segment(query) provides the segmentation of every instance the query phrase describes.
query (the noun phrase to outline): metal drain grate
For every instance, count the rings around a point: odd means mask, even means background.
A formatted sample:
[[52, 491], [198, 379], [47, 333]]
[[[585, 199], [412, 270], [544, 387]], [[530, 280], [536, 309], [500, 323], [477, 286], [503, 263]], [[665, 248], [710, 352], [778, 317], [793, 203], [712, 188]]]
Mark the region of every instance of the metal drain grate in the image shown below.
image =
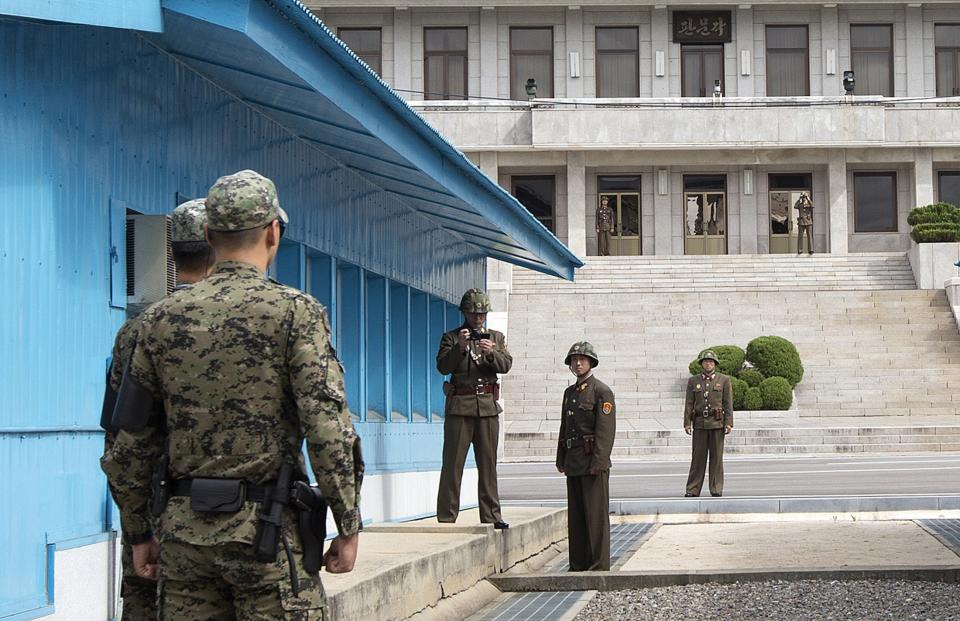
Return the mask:
[[[470, 617], [467, 621], [553, 621], [569, 611], [583, 596], [583, 592], [573, 591], [571, 592], [554, 592], [505, 594], [497, 598], [494, 603]], [[642, 537], [654, 526], [650, 523], [631, 523], [611, 525], [611, 568], [616, 569], [638, 548]], [[569, 560], [565, 555], [563, 559], [545, 567], [544, 571], [548, 573], [566, 572], [569, 568]]]
[[960, 520], [954, 519], [934, 519], [932, 520], [918, 520], [919, 524], [944, 544], [960, 556]]

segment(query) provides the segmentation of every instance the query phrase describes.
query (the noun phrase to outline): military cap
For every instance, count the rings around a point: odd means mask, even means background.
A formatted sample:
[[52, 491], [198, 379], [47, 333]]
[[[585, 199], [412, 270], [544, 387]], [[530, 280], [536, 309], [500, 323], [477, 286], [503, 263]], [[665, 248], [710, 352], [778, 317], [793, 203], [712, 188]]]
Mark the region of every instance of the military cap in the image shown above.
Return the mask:
[[207, 225], [210, 230], [227, 232], [247, 230], [265, 226], [275, 220], [280, 219], [283, 224], [287, 224], [287, 214], [280, 208], [275, 185], [271, 180], [252, 170], [244, 170], [233, 174], [220, 177], [210, 189], [206, 201]]
[[191, 242], [200, 242], [205, 241], [204, 225], [206, 221], [206, 209], [203, 199], [194, 199], [180, 204], [171, 214], [171, 239], [172, 243]]
[[581, 355], [591, 359], [593, 368], [599, 365], [599, 359], [596, 353], [594, 346], [590, 343], [586, 341], [582, 341], [573, 344], [570, 349], [564, 361], [565, 365], [569, 366], [573, 355]]
[[459, 310], [465, 313], [486, 313], [491, 311], [490, 297], [485, 292], [479, 289], [473, 288], [465, 292], [460, 302]]
[[719, 359], [715, 352], [711, 350], [706, 350], [701, 353], [699, 357], [699, 361], [702, 365], [703, 360], [711, 360], [718, 364], [720, 363]]

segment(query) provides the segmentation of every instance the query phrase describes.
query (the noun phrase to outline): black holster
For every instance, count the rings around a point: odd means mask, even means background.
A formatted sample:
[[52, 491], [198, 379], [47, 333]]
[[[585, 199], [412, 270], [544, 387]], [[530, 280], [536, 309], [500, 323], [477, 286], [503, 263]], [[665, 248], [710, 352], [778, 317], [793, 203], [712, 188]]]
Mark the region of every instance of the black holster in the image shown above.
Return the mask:
[[297, 481], [291, 493], [291, 503], [297, 510], [298, 530], [303, 551], [303, 564], [306, 571], [311, 574], [318, 573], [322, 566], [323, 547], [326, 536], [326, 528], [327, 504], [319, 488], [311, 486], [302, 481]]
[[108, 368], [106, 375], [104, 396], [103, 399], [100, 424], [101, 428], [110, 433], [115, 434], [120, 430], [113, 425], [113, 416], [118, 394], [112, 389], [110, 381], [110, 368]]
[[253, 544], [255, 556], [261, 562], [275, 562], [282, 537], [282, 516], [284, 508], [288, 505], [293, 471], [292, 464], [284, 463], [281, 467], [277, 478], [275, 487], [267, 494], [261, 506], [258, 527]]
[[169, 455], [165, 453], [161, 456], [153, 473], [151, 480], [152, 495], [150, 505], [150, 514], [155, 517], [160, 517], [165, 510], [171, 494], [171, 483], [168, 471], [169, 463]]

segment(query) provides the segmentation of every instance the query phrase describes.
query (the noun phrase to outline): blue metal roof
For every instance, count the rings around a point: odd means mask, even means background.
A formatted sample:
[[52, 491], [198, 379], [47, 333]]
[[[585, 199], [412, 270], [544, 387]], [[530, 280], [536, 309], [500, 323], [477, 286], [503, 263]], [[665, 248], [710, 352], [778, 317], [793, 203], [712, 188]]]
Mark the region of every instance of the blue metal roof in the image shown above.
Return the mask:
[[0, 0], [0, 15], [23, 17], [59, 22], [132, 29], [158, 32], [162, 30], [162, 16], [160, 0]]
[[151, 41], [208, 78], [379, 187], [401, 199], [411, 210], [475, 247], [487, 256], [567, 279], [584, 263], [554, 236], [517, 201], [432, 128], [297, 0], [164, 0], [164, 33], [147, 36]]

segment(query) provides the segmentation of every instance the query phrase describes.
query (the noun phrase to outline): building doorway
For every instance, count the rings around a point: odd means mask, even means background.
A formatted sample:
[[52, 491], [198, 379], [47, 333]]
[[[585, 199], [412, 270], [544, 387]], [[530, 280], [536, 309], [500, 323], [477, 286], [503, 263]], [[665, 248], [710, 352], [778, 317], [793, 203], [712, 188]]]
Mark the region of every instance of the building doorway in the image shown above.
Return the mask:
[[797, 234], [797, 211], [795, 207], [802, 194], [812, 199], [811, 174], [769, 174], [768, 178], [769, 188], [769, 233], [770, 237], [769, 252], [773, 254], [793, 254], [797, 252], [798, 245]]
[[713, 96], [716, 84], [720, 86], [720, 95], [725, 92], [724, 73], [723, 44], [709, 44], [705, 45], [683, 44], [681, 48], [681, 61], [682, 97], [704, 97]]
[[620, 256], [633, 256], [642, 254], [641, 227], [641, 206], [640, 187], [641, 179], [638, 174], [628, 176], [598, 176], [598, 208], [605, 198], [614, 216], [614, 229], [610, 236], [609, 255]]
[[726, 199], [726, 175], [684, 175], [684, 220], [685, 236], [684, 252], [688, 255], [727, 254], [726, 223], [727, 210]]

